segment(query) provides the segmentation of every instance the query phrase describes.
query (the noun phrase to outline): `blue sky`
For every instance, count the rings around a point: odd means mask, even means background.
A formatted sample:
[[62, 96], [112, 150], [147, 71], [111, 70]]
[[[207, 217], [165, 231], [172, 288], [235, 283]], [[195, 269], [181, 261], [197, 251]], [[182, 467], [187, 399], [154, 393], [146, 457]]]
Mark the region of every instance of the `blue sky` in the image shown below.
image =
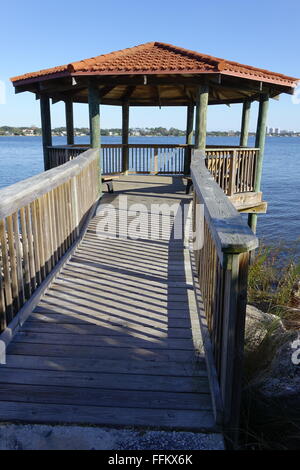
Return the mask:
[[[0, 105], [0, 125], [40, 125], [39, 103], [31, 92], [15, 95], [8, 77], [70, 62], [151, 41], [165, 42], [201, 52], [297, 77], [300, 77], [299, 36], [300, 0], [287, 0], [283, 3], [276, 0], [253, 0], [249, 2], [234, 0], [221, 1], [183, 0], [119, 1], [90, 0], [86, 2], [65, 0], [46, 2], [31, 0], [17, 0], [1, 4], [1, 57], [0, 80], [5, 81], [6, 103]], [[131, 110], [130, 127], [159, 126], [185, 128], [186, 113], [184, 108], [142, 108]], [[290, 95], [282, 95], [279, 102], [271, 100], [268, 125], [287, 129], [300, 130], [300, 105], [293, 104]], [[240, 125], [241, 104], [229, 107], [221, 106], [209, 107], [208, 129], [238, 129]], [[121, 127], [121, 113], [119, 108], [101, 106], [101, 127]], [[87, 105], [75, 105], [75, 126], [88, 126]], [[64, 125], [64, 111], [62, 103], [51, 106], [53, 127]], [[257, 106], [253, 105], [251, 128], [255, 129]]]

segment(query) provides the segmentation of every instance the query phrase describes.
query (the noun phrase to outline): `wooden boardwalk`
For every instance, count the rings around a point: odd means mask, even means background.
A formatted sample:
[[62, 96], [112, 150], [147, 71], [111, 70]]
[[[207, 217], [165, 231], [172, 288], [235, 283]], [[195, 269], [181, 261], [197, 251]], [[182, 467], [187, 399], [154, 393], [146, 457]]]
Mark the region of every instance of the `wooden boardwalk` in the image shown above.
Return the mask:
[[[142, 238], [138, 240], [116, 238], [99, 239], [96, 232], [97, 224], [103, 217], [98, 212], [91, 221], [81, 243], [8, 347], [6, 365], [0, 366], [0, 420], [45, 423], [71, 423], [210, 431], [215, 429], [211, 400], [187, 251], [183, 241], [174, 239], [173, 217], [166, 214], [152, 217], [152, 229], [156, 228], [165, 237], [149, 240], [146, 227], [142, 228]], [[100, 209], [107, 203], [112, 203], [117, 209], [119, 231], [122, 226], [125, 209], [118, 208], [120, 195], [127, 195], [129, 204], [142, 203], [147, 209], [144, 215], [151, 221], [151, 204], [178, 203], [184, 208], [190, 201], [180, 177], [144, 176], [121, 177], [115, 184], [115, 193], [103, 196]], [[127, 211], [128, 220], [133, 221], [136, 215]], [[161, 222], [170, 220], [170, 230]]]

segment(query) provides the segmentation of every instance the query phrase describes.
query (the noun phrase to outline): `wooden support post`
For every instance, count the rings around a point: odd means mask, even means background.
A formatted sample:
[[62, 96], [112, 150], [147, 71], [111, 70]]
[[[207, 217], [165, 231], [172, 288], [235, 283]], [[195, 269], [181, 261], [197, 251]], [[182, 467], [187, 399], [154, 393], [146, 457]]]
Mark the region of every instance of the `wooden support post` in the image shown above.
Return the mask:
[[[255, 175], [254, 191], [259, 193], [261, 186], [261, 181], [263, 160], [265, 143], [266, 132], [267, 118], [269, 99], [269, 94], [263, 94], [260, 99], [256, 134], [255, 147], [259, 148], [256, 164]], [[252, 213], [248, 215], [248, 223], [253, 232], [256, 233], [257, 219], [257, 214]]]
[[240, 142], [240, 146], [243, 147], [247, 147], [248, 143], [249, 129], [250, 111], [251, 107], [251, 102], [246, 100], [243, 104], [242, 117], [241, 129]]
[[225, 437], [231, 447], [235, 448], [238, 443], [242, 382], [244, 341], [247, 298], [247, 284], [249, 257], [249, 252], [238, 254], [224, 254], [223, 264], [224, 276], [224, 296], [223, 301], [222, 360], [220, 375], [221, 385], [221, 389], [224, 411], [223, 423], [225, 431]]
[[185, 150], [184, 165], [184, 172], [185, 176], [190, 174], [191, 152], [191, 147], [193, 143], [193, 132], [194, 110], [194, 106], [193, 104], [189, 104], [187, 108], [187, 117], [186, 138], [186, 144], [188, 147], [187, 146]]
[[90, 127], [90, 144], [92, 148], [99, 148], [99, 158], [98, 162], [99, 166], [99, 195], [103, 194], [102, 193], [101, 167], [100, 160], [100, 121], [99, 98], [99, 92], [97, 84], [92, 80], [89, 82], [88, 93], [89, 115]]
[[44, 167], [45, 171], [50, 168], [49, 155], [48, 146], [52, 146], [51, 120], [50, 109], [50, 102], [49, 97], [45, 95], [41, 95], [40, 98], [41, 121], [42, 133], [43, 154], [44, 156]]
[[209, 93], [209, 89], [208, 85], [204, 84], [199, 87], [197, 95], [196, 110], [195, 138], [195, 149], [206, 149], [206, 138], [207, 116], [208, 101]]
[[129, 167], [129, 156], [128, 147], [129, 125], [129, 106], [128, 102], [127, 102], [122, 105], [122, 146], [123, 144], [122, 151], [122, 172], [126, 174], [128, 173]]
[[74, 132], [73, 113], [73, 104], [72, 100], [69, 99], [65, 101], [65, 108], [66, 122], [67, 140], [67, 144], [69, 145], [73, 145], [74, 143]]

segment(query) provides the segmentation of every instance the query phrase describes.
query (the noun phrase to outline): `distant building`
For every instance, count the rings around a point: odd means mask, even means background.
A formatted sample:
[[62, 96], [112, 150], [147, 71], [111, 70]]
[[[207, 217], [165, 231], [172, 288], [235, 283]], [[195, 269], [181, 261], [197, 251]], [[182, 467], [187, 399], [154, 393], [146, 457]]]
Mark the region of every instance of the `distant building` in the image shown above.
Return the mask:
[[34, 134], [34, 129], [24, 129], [23, 134], [26, 136], [33, 136]]

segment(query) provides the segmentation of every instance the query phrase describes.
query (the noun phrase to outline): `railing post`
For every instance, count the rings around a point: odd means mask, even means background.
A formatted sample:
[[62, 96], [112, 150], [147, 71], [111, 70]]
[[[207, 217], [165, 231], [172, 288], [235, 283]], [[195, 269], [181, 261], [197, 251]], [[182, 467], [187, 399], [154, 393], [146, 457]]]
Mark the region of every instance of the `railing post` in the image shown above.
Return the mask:
[[236, 191], [236, 167], [237, 169], [236, 160], [236, 151], [234, 150], [231, 158], [230, 159], [229, 178], [228, 196], [232, 196]]
[[128, 102], [122, 105], [122, 172], [126, 174], [128, 173], [129, 167], [129, 158], [128, 160], [129, 154], [128, 144], [129, 128], [129, 106]]
[[222, 349], [221, 357], [222, 361], [220, 376], [220, 381], [222, 398], [224, 409], [224, 427], [227, 433], [227, 437], [233, 444], [237, 443], [239, 431], [239, 426], [242, 384], [243, 357], [245, 324], [247, 297], [247, 280], [249, 260], [249, 252], [238, 254], [224, 254], [223, 265], [223, 277], [224, 287], [223, 310]]

